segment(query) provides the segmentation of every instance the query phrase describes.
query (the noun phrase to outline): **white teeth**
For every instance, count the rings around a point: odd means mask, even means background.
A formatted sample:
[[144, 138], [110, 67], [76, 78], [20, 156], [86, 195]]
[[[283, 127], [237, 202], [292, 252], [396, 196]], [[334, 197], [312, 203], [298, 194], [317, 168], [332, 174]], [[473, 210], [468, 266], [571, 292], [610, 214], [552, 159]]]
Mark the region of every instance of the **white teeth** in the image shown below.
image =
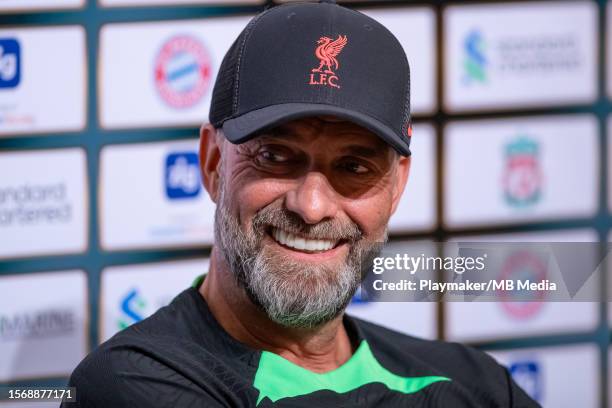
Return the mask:
[[327, 240], [313, 240], [294, 235], [280, 229], [273, 228], [272, 233], [273, 237], [280, 243], [286, 246], [300, 250], [309, 251], [319, 251], [332, 249], [336, 244], [336, 242]]

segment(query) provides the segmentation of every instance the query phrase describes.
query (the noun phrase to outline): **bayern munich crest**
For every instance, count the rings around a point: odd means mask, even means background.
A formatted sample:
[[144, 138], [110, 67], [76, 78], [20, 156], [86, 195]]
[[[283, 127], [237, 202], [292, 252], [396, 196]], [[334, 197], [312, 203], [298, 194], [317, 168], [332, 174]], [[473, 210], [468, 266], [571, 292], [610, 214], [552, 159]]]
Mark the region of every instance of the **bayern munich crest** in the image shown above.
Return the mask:
[[154, 64], [155, 74], [155, 83], [158, 91], [163, 100], [169, 105], [176, 108], [188, 108], [197, 104], [209, 89], [211, 78], [211, 62], [209, 54], [204, 46], [199, 40], [187, 35], [173, 37], [164, 43], [157, 56]]
[[[520, 250], [509, 255], [505, 260], [500, 272], [499, 279], [504, 280], [529, 280], [535, 282], [540, 282], [545, 280], [547, 276], [547, 267], [545, 262], [535, 253], [525, 250]], [[502, 309], [511, 317], [522, 320], [528, 319], [539, 313], [544, 305], [546, 293], [540, 290], [532, 292], [518, 290], [509, 292], [503, 291], [499, 293]]]

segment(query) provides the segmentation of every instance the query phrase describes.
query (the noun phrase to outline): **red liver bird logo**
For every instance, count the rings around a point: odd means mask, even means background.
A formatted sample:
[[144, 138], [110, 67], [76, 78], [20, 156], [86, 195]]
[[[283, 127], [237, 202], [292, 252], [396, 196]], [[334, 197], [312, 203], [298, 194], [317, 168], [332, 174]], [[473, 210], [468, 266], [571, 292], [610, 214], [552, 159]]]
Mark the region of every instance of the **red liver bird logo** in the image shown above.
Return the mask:
[[317, 42], [318, 46], [315, 51], [315, 55], [320, 61], [318, 68], [312, 69], [312, 72], [324, 72], [330, 74], [336, 74], [333, 70], [338, 68], [339, 64], [336, 58], [342, 50], [348, 41], [346, 36], [338, 35], [338, 38], [334, 40], [326, 36], [321, 37]]

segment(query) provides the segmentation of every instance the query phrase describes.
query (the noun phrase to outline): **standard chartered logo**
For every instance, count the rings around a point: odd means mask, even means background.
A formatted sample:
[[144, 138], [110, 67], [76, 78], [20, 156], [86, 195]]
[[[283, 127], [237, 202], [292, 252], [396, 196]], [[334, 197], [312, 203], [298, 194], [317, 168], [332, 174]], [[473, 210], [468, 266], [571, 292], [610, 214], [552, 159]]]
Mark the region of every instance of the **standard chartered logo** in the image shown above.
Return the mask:
[[132, 289], [122, 298], [120, 308], [121, 306], [122, 316], [118, 320], [118, 328], [122, 330], [128, 327], [132, 324], [143, 320], [146, 303], [139, 293], [137, 289]]
[[584, 66], [581, 43], [574, 33], [553, 33], [504, 35], [488, 33], [486, 39], [481, 30], [473, 29], [466, 34], [463, 40], [463, 52], [461, 78], [464, 85], [469, 86], [477, 84], [493, 83], [505, 79], [523, 79], [527, 76], [534, 75], [563, 74], [573, 74]]
[[25, 184], [14, 186], [0, 187], [0, 227], [6, 227], [18, 225], [37, 225], [47, 223], [66, 223], [70, 221], [72, 217], [72, 205], [68, 202], [67, 186], [62, 182], [50, 184]]
[[485, 68], [487, 64], [487, 60], [485, 56], [485, 45], [483, 37], [480, 31], [474, 30], [469, 32], [464, 41], [464, 49], [465, 53], [464, 64], [464, 82], [469, 85], [475, 82], [482, 83], [486, 82], [486, 73]]

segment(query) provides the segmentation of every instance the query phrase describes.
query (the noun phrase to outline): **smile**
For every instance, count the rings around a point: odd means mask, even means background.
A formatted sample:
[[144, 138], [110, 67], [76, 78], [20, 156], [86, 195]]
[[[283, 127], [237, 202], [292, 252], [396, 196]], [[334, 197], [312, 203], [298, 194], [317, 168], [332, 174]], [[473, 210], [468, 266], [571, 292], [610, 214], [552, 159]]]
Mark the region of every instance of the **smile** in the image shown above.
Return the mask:
[[271, 228], [271, 234], [278, 243], [287, 247], [301, 251], [309, 252], [326, 251], [332, 249], [337, 245], [339, 241], [316, 239], [309, 239], [296, 235], [287, 232], [278, 228]]

